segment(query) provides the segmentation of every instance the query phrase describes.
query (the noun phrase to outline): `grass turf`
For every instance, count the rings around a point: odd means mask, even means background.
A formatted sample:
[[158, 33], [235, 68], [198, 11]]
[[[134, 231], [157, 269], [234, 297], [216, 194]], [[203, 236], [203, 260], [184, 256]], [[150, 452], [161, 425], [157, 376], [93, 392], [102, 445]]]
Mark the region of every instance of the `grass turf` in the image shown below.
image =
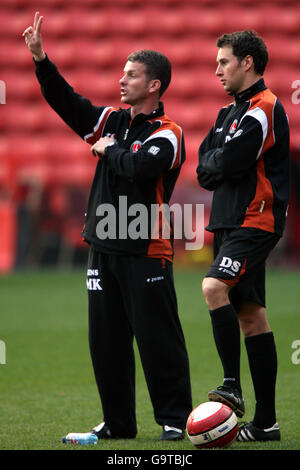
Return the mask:
[[[137, 400], [138, 436], [133, 440], [103, 440], [96, 446], [65, 446], [60, 441], [61, 437], [69, 432], [85, 432], [101, 421], [101, 410], [89, 355], [87, 336], [87, 301], [84, 270], [67, 272], [20, 272], [0, 278], [0, 298], [1, 308], [0, 339], [6, 344], [6, 364], [0, 365], [1, 421], [0, 432], [0, 450], [7, 450], [138, 450], [196, 450], [187, 438], [175, 443], [157, 442], [161, 429], [154, 421], [153, 413], [138, 355], [136, 353], [137, 371]], [[277, 412], [283, 440], [273, 443], [232, 443], [228, 449], [259, 450], [300, 450], [300, 435], [299, 382], [300, 366], [292, 363], [292, 341], [300, 339], [298, 290], [300, 275], [295, 272], [269, 271], [267, 277], [267, 295], [269, 319], [276, 338], [279, 362], [277, 389]], [[194, 406], [207, 400], [207, 391], [220, 384], [222, 375], [221, 367], [212, 338], [209, 316], [201, 294], [202, 271], [184, 270], [176, 268], [175, 276], [180, 314], [189, 352]], [[254, 398], [244, 345], [242, 340], [241, 376], [246, 408], [245, 420], [252, 420], [254, 408]]]

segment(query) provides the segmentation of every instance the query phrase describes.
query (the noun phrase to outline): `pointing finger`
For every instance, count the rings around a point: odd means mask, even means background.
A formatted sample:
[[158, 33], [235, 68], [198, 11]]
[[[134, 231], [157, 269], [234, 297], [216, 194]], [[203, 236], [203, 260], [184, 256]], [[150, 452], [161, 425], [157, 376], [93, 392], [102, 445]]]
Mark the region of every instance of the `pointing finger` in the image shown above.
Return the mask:
[[36, 29], [38, 33], [41, 33], [41, 28], [43, 20], [43, 16], [42, 16], [40, 17], [39, 18], [37, 24]]
[[33, 29], [36, 30], [39, 17], [39, 13], [38, 10], [35, 14], [34, 18]]

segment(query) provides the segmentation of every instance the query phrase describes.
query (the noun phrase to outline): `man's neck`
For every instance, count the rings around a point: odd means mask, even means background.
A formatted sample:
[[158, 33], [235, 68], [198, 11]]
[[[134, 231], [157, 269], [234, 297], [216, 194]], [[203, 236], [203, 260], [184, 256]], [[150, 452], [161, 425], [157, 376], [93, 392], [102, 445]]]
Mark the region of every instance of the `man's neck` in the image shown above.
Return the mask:
[[245, 82], [241, 88], [241, 89], [234, 93], [236, 95], [237, 95], [243, 92], [248, 89], [260, 80], [263, 77], [260, 75], [255, 75], [254, 77], [250, 79], [245, 81]]
[[143, 114], [148, 115], [159, 108], [159, 101], [155, 101], [155, 102], [144, 103], [138, 104], [132, 106], [130, 111], [132, 120], [139, 114]]

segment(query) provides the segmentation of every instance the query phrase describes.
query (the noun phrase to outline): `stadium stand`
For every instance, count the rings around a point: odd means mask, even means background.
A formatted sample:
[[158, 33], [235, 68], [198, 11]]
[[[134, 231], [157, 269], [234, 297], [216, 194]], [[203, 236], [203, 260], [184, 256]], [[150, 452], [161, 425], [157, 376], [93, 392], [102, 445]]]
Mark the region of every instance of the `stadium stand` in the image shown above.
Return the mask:
[[[33, 73], [33, 62], [21, 36], [24, 29], [32, 23], [34, 12], [40, 8], [45, 19], [43, 27], [45, 49], [64, 75], [78, 92], [88, 97], [96, 104], [106, 104], [119, 105], [119, 88], [118, 84], [127, 55], [134, 50], [145, 48], [158, 49], [168, 55], [173, 65], [172, 85], [165, 95], [166, 112], [184, 127], [187, 157], [180, 180], [194, 185], [198, 146], [210, 127], [220, 106], [230, 101], [215, 77], [216, 38], [224, 32], [253, 28], [264, 37], [269, 48], [270, 62], [266, 76], [266, 82], [283, 103], [290, 118], [292, 148], [295, 165], [299, 165], [300, 139], [300, 105], [292, 101], [293, 83], [300, 78], [299, 72], [300, 56], [300, 11], [299, 0], [276, 0], [225, 2], [218, 0], [103, 0], [43, 0], [42, 5], [34, 0], [1, 0], [0, 11], [1, 24], [0, 33], [0, 78], [6, 85], [6, 104], [1, 106], [0, 127], [1, 134], [0, 153], [0, 182], [4, 183], [12, 152], [17, 159], [16, 177], [36, 168], [45, 186], [60, 181], [86, 188], [92, 176], [95, 162], [91, 157], [87, 146], [68, 129], [42, 100], [39, 87]], [[300, 91], [297, 96], [300, 102]]]

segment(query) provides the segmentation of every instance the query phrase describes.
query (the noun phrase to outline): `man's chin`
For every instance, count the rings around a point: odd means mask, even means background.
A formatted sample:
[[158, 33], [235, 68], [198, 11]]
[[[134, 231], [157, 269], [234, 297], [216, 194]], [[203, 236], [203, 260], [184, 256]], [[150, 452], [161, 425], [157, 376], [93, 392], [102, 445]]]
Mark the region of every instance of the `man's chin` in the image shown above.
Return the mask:
[[130, 101], [127, 96], [122, 95], [121, 98], [121, 102], [125, 104], [130, 104]]

